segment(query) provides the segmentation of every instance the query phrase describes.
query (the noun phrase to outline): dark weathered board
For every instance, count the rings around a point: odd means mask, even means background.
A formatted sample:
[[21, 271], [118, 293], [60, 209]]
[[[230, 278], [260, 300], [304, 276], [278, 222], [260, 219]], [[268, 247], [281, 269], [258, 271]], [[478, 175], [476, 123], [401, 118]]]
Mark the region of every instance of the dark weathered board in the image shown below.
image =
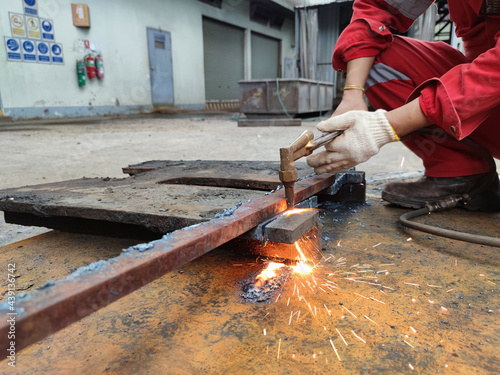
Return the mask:
[[[67, 231], [133, 237], [153, 237], [208, 220], [241, 202], [246, 202], [277, 188], [281, 184], [278, 178], [279, 162], [229, 161], [152, 161], [124, 168], [124, 172], [133, 175], [122, 179], [89, 178], [10, 189], [0, 191], [0, 210], [5, 211], [6, 222], [28, 225], [35, 225]], [[298, 164], [299, 177], [304, 177], [313, 171], [304, 164]]]

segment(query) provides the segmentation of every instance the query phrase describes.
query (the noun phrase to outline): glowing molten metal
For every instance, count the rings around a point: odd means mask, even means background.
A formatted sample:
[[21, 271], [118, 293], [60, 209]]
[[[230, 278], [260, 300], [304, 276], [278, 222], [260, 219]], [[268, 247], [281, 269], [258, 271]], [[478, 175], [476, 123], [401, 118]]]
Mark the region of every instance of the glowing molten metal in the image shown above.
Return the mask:
[[256, 278], [255, 285], [256, 289], [264, 285], [268, 280], [273, 278], [276, 277], [276, 270], [281, 268], [285, 266], [285, 264], [272, 262], [268, 264], [267, 268], [262, 271]]

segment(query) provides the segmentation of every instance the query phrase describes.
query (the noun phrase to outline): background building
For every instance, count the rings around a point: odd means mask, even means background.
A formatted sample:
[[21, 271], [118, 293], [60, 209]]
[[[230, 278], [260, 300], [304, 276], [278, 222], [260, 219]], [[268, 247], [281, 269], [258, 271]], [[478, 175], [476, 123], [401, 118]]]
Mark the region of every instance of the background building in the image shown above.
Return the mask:
[[[86, 0], [82, 8], [73, 8], [70, 0], [13, 0], [0, 4], [0, 29], [2, 45], [0, 49], [0, 111], [14, 119], [66, 117], [150, 112], [154, 107], [174, 106], [182, 109], [197, 110], [204, 109], [207, 103], [232, 103], [239, 98], [238, 79], [293, 77], [295, 73], [295, 20], [293, 4], [282, 0], [122, 0], [118, 1]], [[89, 55], [102, 55], [104, 66], [104, 79], [86, 79], [85, 86], [78, 86], [76, 63]], [[74, 26], [81, 21], [86, 21], [88, 15], [90, 27]]]

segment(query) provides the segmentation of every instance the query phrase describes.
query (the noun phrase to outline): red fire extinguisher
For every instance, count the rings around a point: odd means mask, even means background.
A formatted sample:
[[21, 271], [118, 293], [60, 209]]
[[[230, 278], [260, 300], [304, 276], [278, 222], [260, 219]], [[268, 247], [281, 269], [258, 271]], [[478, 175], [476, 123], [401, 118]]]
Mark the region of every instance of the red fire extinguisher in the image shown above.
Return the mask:
[[96, 66], [97, 78], [99, 79], [103, 79], [104, 77], [104, 70], [103, 59], [101, 55], [97, 55], [96, 60], [95, 58]]
[[93, 56], [89, 54], [86, 58], [85, 61], [87, 72], [88, 78], [91, 79], [95, 78], [96, 76], [95, 60]]

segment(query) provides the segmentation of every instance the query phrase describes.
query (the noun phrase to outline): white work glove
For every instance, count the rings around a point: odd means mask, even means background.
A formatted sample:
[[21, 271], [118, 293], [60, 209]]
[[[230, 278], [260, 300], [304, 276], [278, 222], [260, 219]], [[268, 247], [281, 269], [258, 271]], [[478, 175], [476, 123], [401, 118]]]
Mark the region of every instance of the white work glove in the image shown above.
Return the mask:
[[336, 130], [344, 130], [343, 134], [338, 137], [331, 142], [325, 145], [325, 151], [311, 155], [307, 158], [307, 163], [314, 169], [317, 174], [324, 173], [329, 173], [340, 170], [350, 168], [367, 160], [379, 152], [380, 148], [385, 144], [399, 140], [399, 139], [385, 116], [385, 110], [380, 109], [374, 112], [362, 111], [350, 111], [321, 122], [317, 125], [317, 129], [323, 132], [330, 132]]

